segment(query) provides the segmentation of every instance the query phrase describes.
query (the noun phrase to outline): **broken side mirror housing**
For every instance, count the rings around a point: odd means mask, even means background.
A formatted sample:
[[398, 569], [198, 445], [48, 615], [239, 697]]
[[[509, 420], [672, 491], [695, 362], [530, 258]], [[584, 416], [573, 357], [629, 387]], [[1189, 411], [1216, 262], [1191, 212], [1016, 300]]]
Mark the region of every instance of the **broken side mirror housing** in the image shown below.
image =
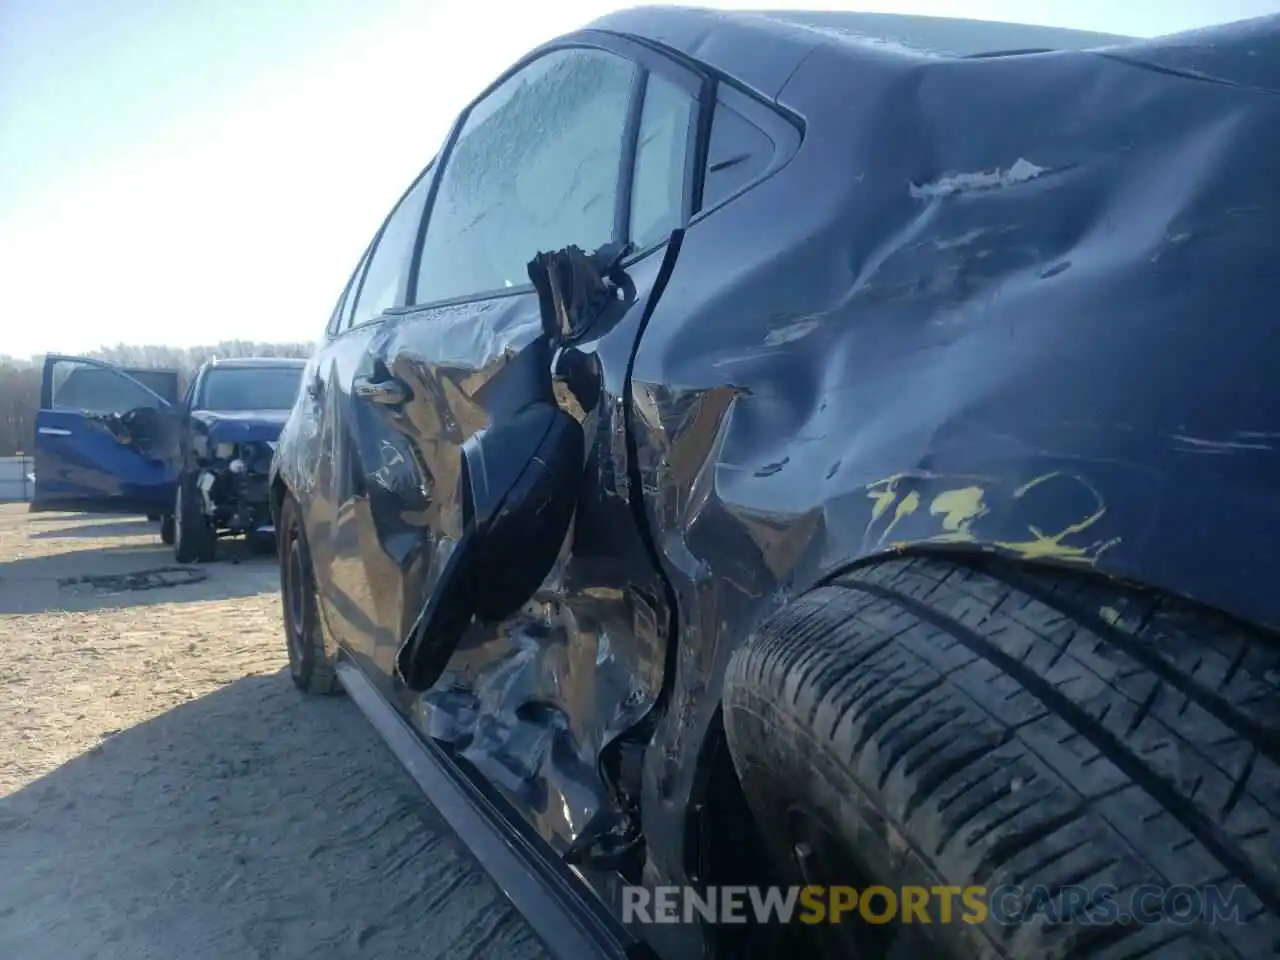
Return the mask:
[[458, 498], [463, 514], [463, 532], [438, 579], [421, 617], [397, 658], [398, 673], [411, 690], [424, 690], [435, 682], [471, 621], [498, 622], [514, 614], [530, 599], [552, 569], [574, 516], [586, 443], [580, 423], [554, 403], [539, 401], [522, 408], [517, 414], [472, 436], [463, 446]]
[[529, 600], [552, 569], [571, 523], [578, 495], [585, 443], [581, 425], [568, 413], [554, 404], [539, 403], [521, 412], [517, 419], [471, 439], [463, 449], [463, 477], [468, 486], [465, 502], [478, 536], [473, 570], [476, 580], [474, 616], [482, 622], [498, 622], [510, 616]]

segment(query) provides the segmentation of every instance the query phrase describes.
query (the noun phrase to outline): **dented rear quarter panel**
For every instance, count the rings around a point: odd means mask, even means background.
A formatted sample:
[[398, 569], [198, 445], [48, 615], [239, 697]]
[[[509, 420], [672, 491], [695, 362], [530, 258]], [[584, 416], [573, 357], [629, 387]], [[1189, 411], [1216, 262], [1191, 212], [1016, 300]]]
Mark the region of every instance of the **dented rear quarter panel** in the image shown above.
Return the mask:
[[[646, 513], [678, 603], [679, 653], [670, 704], [646, 763], [646, 833], [652, 838], [681, 833], [694, 786], [700, 744], [714, 720], [727, 659], [766, 614], [837, 571], [903, 550], [976, 550], [1146, 583], [1265, 625], [1280, 626], [1280, 598], [1271, 586], [1280, 540], [1280, 393], [1276, 381], [1280, 156], [1280, 17], [1106, 52], [968, 60], [926, 59], [825, 40], [794, 71], [777, 100], [804, 120], [805, 143], [783, 171], [690, 227], [675, 274], [638, 347], [631, 387]], [[650, 847], [667, 877], [684, 876], [677, 849]]]

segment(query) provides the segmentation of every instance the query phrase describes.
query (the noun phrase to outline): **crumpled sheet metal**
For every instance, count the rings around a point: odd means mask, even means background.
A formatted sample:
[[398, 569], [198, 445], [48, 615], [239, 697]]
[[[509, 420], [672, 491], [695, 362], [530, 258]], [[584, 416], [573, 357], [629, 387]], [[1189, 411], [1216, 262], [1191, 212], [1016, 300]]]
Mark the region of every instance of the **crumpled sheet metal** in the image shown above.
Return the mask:
[[985, 551], [1141, 581], [1279, 627], [1280, 596], [1270, 584], [1280, 556], [1280, 243], [1280, 96], [1280, 16], [1183, 39], [1130, 46], [1122, 54], [1075, 52], [976, 61], [865, 57], [851, 45], [823, 43], [799, 66], [777, 99], [804, 119], [806, 140], [788, 167], [689, 230], [671, 286], [638, 347], [632, 386], [647, 512], [680, 605], [680, 667], [660, 738], [668, 757], [647, 772], [653, 789], [671, 803], [648, 811], [649, 829], [673, 828], [693, 785], [690, 751], [713, 720], [726, 658], [767, 612], [843, 567], [909, 549]]
[[[460, 445], [490, 425], [494, 403], [514, 409], [529, 388], [527, 355], [556, 353], [545, 384], [588, 436], [586, 462], [569, 481], [581, 486], [575, 514], [555, 567], [526, 607], [501, 623], [473, 623], [455, 650], [442, 648], [444, 672], [430, 690], [405, 700], [410, 717], [420, 731], [448, 745], [509, 797], [544, 838], [562, 852], [614, 820], [630, 800], [612, 796], [597, 766], [601, 750], [647, 715], [662, 691], [668, 619], [662, 585], [639, 531], [628, 493], [623, 394], [641, 309], [635, 287], [661, 258], [637, 266], [632, 277], [615, 270], [617, 252], [606, 249], [590, 255], [571, 249], [541, 256], [536, 264], [559, 275], [569, 298], [550, 298], [542, 316], [533, 297], [511, 297], [387, 321], [369, 334], [367, 352], [386, 359], [387, 372], [407, 383], [414, 399], [401, 409], [357, 409], [356, 441], [380, 545], [359, 551], [367, 568], [394, 566], [380, 580], [402, 585], [396, 605], [413, 619], [431, 595], [464, 531], [460, 467]], [[362, 628], [375, 636], [374, 667], [389, 670], [401, 647], [384, 628], [369, 623]], [[595, 290], [606, 275], [620, 282], [616, 297]], [[374, 444], [398, 444], [396, 456], [375, 460]], [[407, 619], [395, 625], [399, 637], [411, 637], [416, 624]]]

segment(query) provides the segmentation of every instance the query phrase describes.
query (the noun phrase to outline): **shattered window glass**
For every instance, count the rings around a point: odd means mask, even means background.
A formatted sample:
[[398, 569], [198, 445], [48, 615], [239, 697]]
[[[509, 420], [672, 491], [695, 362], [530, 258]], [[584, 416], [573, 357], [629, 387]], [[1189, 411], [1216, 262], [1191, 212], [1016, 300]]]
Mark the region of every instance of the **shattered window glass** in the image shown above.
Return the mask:
[[74, 410], [100, 414], [121, 413], [146, 407], [157, 408], [162, 405], [157, 398], [141, 385], [111, 368], [68, 360], [53, 363], [51, 382], [51, 405], [54, 410]]
[[386, 310], [396, 305], [396, 297], [409, 265], [432, 176], [429, 169], [422, 174], [388, 218], [377, 240], [363, 278], [349, 325], [358, 326], [378, 317]]
[[630, 237], [636, 248], [643, 250], [664, 240], [683, 220], [686, 159], [691, 136], [691, 126], [696, 106], [694, 98], [680, 88], [650, 74], [646, 83], [635, 162], [631, 202]]
[[506, 81], [470, 112], [441, 176], [426, 235], [416, 293], [418, 303], [479, 294], [528, 285], [527, 263], [538, 253], [574, 244], [590, 252], [612, 239], [627, 109], [636, 67], [625, 59], [598, 51], [570, 50], [548, 53]]

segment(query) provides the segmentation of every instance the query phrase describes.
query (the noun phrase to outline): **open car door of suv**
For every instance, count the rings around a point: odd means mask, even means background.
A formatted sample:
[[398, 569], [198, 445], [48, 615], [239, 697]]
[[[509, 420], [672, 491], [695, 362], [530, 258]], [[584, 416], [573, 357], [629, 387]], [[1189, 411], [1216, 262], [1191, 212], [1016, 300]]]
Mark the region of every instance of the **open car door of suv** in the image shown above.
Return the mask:
[[[177, 469], [179, 413], [177, 405], [133, 376], [109, 364], [80, 357], [50, 355], [45, 359], [41, 388], [41, 406], [36, 422], [33, 511], [57, 510], [157, 514], [171, 510]], [[157, 385], [176, 382], [176, 373], [154, 370]]]

